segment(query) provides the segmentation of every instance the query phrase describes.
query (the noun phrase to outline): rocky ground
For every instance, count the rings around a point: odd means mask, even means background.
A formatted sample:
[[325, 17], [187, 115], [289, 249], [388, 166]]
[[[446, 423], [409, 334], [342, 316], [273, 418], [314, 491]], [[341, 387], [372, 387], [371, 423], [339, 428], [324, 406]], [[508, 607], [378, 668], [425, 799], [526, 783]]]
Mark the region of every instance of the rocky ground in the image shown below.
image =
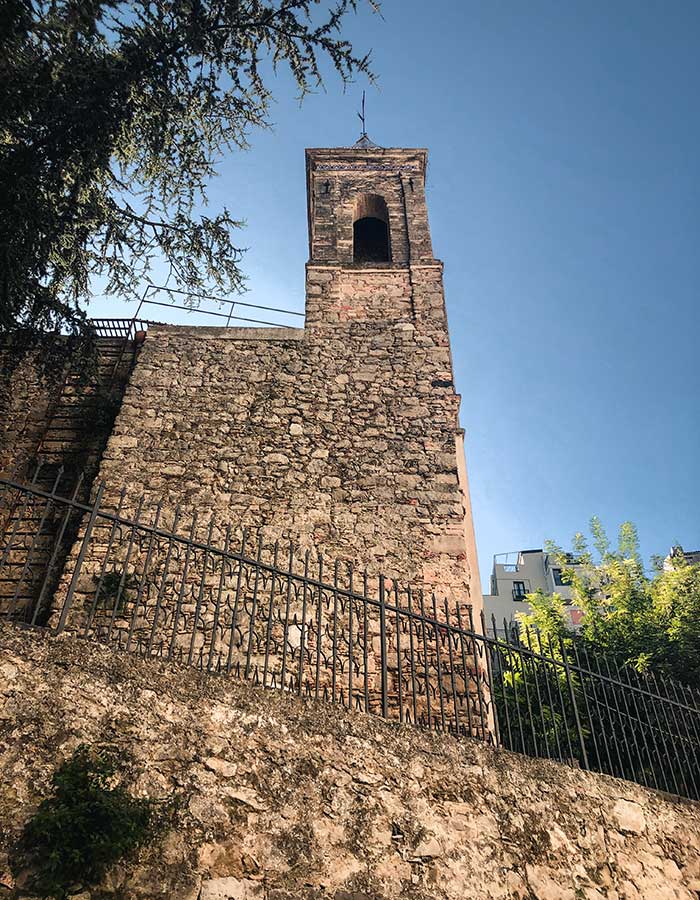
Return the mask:
[[480, 743], [432, 735], [318, 702], [311, 702], [152, 660], [143, 661], [70, 638], [60, 638], [0, 627], [0, 884], [0, 897], [27, 897], [6, 866], [8, 850], [49, 786], [52, 771], [82, 743], [109, 743], [127, 752], [127, 781], [133, 794], [178, 802], [170, 828], [133, 858], [115, 865], [96, 889], [80, 890], [73, 900], [137, 900], [168, 897], [174, 900], [439, 900], [512, 898], [516, 900], [675, 900], [700, 898], [700, 807], [622, 781], [492, 749]]

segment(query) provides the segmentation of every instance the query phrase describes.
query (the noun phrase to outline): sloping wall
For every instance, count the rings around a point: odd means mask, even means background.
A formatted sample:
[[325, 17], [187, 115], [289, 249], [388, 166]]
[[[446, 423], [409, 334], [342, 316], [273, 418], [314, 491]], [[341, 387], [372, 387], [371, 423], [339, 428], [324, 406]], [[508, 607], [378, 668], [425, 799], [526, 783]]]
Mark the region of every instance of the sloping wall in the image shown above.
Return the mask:
[[174, 900], [375, 900], [439, 900], [513, 898], [517, 900], [695, 900], [700, 894], [700, 807], [621, 781], [495, 750], [475, 741], [459, 742], [359, 714], [151, 661], [142, 661], [93, 645], [4, 628], [0, 639], [0, 882], [10, 884], [3, 854], [44, 793], [53, 769], [81, 742], [107, 741], [129, 752], [132, 791], [160, 799], [177, 795], [182, 803], [176, 828], [135, 860], [116, 866], [98, 891], [81, 893], [81, 899], [170, 897]]

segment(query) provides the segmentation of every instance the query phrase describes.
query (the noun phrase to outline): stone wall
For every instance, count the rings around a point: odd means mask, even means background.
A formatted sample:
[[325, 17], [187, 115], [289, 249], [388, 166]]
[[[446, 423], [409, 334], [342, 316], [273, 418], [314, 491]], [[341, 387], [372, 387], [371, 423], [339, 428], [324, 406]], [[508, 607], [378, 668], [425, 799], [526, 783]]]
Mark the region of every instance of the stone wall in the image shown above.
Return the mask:
[[[36, 354], [32, 352], [16, 356], [0, 348], [0, 474], [12, 475], [20, 481], [31, 478], [39, 461], [55, 468], [62, 465], [73, 470], [97, 466], [136, 353], [135, 345], [118, 338], [96, 338], [94, 359], [81, 370], [72, 359], [63, 338], [57, 337], [52, 347], [54, 364], [44, 372], [36, 363]], [[41, 486], [46, 487], [45, 481], [40, 478]]]
[[[217, 329], [168, 326], [151, 328], [133, 374], [101, 466], [100, 477], [108, 484], [105, 505], [116, 506], [118, 491], [128, 488], [124, 512], [133, 513], [143, 490], [151, 504], [165, 499], [164, 521], [172, 521], [174, 506], [199, 511], [203, 534], [209, 519], [244, 527], [266, 540], [284, 539], [392, 577], [480, 607], [480, 590], [471, 591], [470, 581], [477, 576], [475, 560], [468, 560], [464, 532], [469, 500], [458, 476], [459, 398], [453, 387], [439, 266], [414, 276], [413, 289], [406, 272], [359, 273], [353, 276], [349, 303], [346, 272], [308, 267], [309, 319], [306, 329]], [[418, 297], [419, 314], [410, 315], [411, 293]]]
[[[449, 599], [453, 606], [469, 602], [479, 614], [481, 597], [458, 414], [460, 398], [455, 392], [440, 262], [433, 258], [425, 197], [426, 150], [370, 146], [307, 150], [307, 172], [310, 256], [306, 269], [306, 321], [304, 329], [151, 327], [134, 372], [99, 473], [108, 486], [103, 505], [116, 508], [121, 487], [128, 490], [122, 511], [133, 516], [145, 491], [147, 508], [162, 500], [161, 523], [173, 522], [176, 510], [198, 513], [203, 536], [214, 519], [214, 539], [221, 541], [227, 523], [269, 543], [281, 539], [413, 586]], [[363, 196], [380, 196], [388, 211], [392, 260], [381, 265], [353, 263], [353, 219]]]
[[[94, 358], [87, 367], [79, 368], [64, 339], [58, 336], [50, 348], [54, 363], [43, 372], [34, 353], [0, 357], [0, 425], [0, 477], [23, 483], [33, 482], [35, 489], [82, 501], [88, 500], [91, 484], [116, 415], [136, 351], [134, 344], [118, 338], [96, 338]], [[0, 485], [0, 555], [3, 565], [0, 574], [0, 613], [42, 621], [76, 533], [64, 517], [65, 509], [46, 505], [42, 497], [22, 498], [5, 485]]]
[[696, 900], [700, 893], [700, 807], [629, 783], [491, 749], [482, 743], [432, 735], [372, 717], [152, 661], [143, 661], [83, 642], [4, 628], [0, 629], [0, 873], [0, 896], [24, 897], [20, 887], [11, 895], [12, 878], [5, 866], [7, 850], [47, 790], [52, 772], [82, 742], [116, 744], [129, 758], [127, 783], [134, 794], [162, 799], [177, 797], [181, 803], [171, 830], [135, 858], [114, 866], [99, 889], [80, 893], [81, 900], [167, 898], [178, 900], [501, 900]]
[[[26, 477], [36, 458], [36, 452], [47, 426], [52, 409], [58, 398], [62, 381], [62, 372], [52, 382], [41, 378], [30, 355], [25, 355], [17, 365], [13, 365], [11, 374], [5, 374], [0, 377], [0, 473], [8, 474], [15, 473], [20, 479]], [[0, 373], [3, 373], [3, 363], [10, 363], [9, 354], [0, 352]]]

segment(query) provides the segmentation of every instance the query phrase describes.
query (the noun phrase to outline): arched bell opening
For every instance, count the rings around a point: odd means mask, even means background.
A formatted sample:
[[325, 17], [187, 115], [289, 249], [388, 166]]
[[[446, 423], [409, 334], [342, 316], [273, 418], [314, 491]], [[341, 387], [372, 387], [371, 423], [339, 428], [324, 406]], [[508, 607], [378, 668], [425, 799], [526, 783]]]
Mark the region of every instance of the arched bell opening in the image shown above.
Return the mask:
[[355, 206], [353, 225], [353, 259], [355, 263], [378, 263], [391, 261], [389, 222], [387, 205], [382, 197], [374, 194], [364, 194], [357, 198]]

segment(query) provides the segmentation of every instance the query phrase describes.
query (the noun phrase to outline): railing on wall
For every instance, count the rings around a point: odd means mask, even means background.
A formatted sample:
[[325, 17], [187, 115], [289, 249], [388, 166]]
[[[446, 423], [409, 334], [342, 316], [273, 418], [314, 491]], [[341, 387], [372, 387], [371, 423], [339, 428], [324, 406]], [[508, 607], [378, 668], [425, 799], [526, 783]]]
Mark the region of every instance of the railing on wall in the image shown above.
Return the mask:
[[283, 327], [298, 326], [300, 320], [304, 320], [304, 313], [285, 309], [184, 291], [164, 286], [148, 284], [145, 288], [134, 314], [131, 318], [91, 318], [92, 326], [98, 337], [120, 337], [132, 341], [138, 332], [146, 332], [149, 325], [169, 324], [161, 320], [165, 311], [181, 321], [170, 324], [183, 324], [182, 319], [186, 317], [203, 317], [206, 324], [219, 327], [229, 327], [259, 325], [270, 327]]
[[[305, 313], [185, 291], [169, 287], [149, 284], [145, 288], [134, 314], [131, 318], [98, 317], [89, 319], [95, 337], [103, 339], [120, 339], [122, 343], [110, 383], [111, 387], [120, 368], [131, 351], [133, 362], [140, 340], [144, 338], [150, 326], [157, 325], [177, 324], [202, 325], [201, 316], [206, 325], [217, 327], [260, 326], [280, 328], [298, 326]], [[165, 309], [171, 318], [180, 319], [175, 322], [166, 322], [161, 320]], [[182, 323], [183, 313], [194, 318]], [[149, 318], [151, 313], [161, 318]]]
[[452, 607], [382, 576], [375, 578], [337, 561], [329, 566], [321, 556], [276, 544], [269, 548], [246, 532], [157, 505], [123, 491], [116, 497], [99, 484], [89, 505], [62, 493], [0, 479], [0, 504], [13, 511], [0, 546], [0, 615], [11, 620], [110, 644], [123, 651], [174, 659], [211, 673], [227, 673], [275, 689], [336, 702], [350, 708], [439, 731], [484, 739], [504, 748], [626, 778], [665, 791], [700, 800], [700, 704], [697, 693], [675, 683], [622, 669], [608, 660], [591, 659], [573, 642], [550, 643], [528, 630], [496, 632], [495, 622], [474, 621], [469, 607]]

